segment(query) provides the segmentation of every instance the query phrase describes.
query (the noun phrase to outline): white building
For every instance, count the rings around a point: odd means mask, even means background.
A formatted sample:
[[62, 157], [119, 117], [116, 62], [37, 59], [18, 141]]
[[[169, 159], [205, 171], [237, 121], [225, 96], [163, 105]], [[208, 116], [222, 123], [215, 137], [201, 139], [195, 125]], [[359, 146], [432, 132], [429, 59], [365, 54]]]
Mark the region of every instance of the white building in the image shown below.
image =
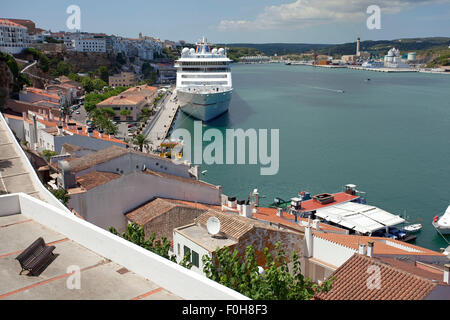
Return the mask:
[[6, 19], [0, 19], [0, 51], [5, 53], [12, 54], [17, 54], [21, 52], [26, 48], [28, 48], [31, 42], [26, 27], [18, 24]]
[[410, 66], [406, 63], [402, 61], [400, 54], [400, 50], [395, 48], [391, 48], [385, 57], [384, 60], [384, 66], [387, 68], [410, 68]]
[[85, 39], [78, 39], [72, 40], [72, 46], [75, 51], [80, 52], [98, 52], [105, 53], [106, 51], [106, 40], [102, 38], [87, 38]]

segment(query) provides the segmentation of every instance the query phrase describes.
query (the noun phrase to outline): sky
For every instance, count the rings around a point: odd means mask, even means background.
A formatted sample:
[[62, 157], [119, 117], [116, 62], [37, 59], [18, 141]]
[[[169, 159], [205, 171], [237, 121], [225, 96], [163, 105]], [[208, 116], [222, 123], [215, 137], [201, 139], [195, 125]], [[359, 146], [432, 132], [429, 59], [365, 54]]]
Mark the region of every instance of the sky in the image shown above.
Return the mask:
[[[145, 35], [177, 41], [195, 42], [204, 35], [213, 43], [272, 43], [276, 42], [291, 43], [339, 43], [354, 42], [358, 35], [363, 40], [389, 40], [402, 38], [450, 36], [450, 0], [219, 0], [191, 0], [187, 1], [169, 0], [129, 0], [125, 1], [109, 0], [46, 0], [36, 2], [36, 0], [4, 1], [0, 9], [0, 17], [29, 19], [34, 21], [38, 27], [53, 31], [70, 31], [65, 24], [69, 16], [66, 11], [71, 4], [79, 6], [81, 13], [81, 31], [103, 33], [136, 38], [140, 32]], [[380, 8], [380, 29], [368, 29], [366, 21], [373, 13], [367, 14], [367, 8], [373, 4]]]

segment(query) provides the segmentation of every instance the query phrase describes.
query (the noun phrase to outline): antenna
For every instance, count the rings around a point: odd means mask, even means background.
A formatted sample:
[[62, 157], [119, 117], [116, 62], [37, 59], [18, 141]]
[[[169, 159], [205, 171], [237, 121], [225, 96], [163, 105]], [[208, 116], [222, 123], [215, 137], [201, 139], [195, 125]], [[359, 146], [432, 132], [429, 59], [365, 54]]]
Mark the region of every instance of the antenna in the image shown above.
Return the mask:
[[221, 225], [220, 220], [216, 217], [212, 217], [208, 219], [207, 224], [207, 229], [209, 234], [213, 236], [217, 235], [220, 231]]

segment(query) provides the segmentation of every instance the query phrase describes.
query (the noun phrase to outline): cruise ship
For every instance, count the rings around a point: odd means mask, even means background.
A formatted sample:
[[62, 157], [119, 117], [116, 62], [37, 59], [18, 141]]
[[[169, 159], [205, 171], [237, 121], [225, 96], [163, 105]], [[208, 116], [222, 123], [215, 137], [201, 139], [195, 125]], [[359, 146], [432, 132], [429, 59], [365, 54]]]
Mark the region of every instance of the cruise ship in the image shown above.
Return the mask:
[[177, 96], [182, 111], [194, 117], [203, 121], [209, 121], [223, 114], [228, 110], [233, 91], [231, 73], [229, 63], [232, 61], [226, 56], [226, 52], [224, 48], [216, 49], [212, 49], [204, 37], [201, 41], [196, 43], [196, 48], [183, 48], [181, 58], [174, 64], [177, 69]]

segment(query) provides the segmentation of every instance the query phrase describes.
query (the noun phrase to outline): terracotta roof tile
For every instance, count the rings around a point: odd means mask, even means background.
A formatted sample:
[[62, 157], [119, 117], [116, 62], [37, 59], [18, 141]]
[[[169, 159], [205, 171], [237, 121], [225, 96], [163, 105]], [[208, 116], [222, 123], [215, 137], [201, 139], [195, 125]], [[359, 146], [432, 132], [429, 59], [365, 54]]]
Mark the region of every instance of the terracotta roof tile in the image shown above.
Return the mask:
[[121, 175], [115, 173], [105, 172], [94, 171], [79, 177], [77, 179], [78, 184], [83, 188], [87, 190], [89, 190], [101, 185], [105, 184], [113, 180], [117, 179], [121, 177]]
[[[332, 284], [332, 289], [327, 293], [317, 294], [316, 299], [325, 300], [424, 300], [439, 284], [432, 279], [423, 274], [417, 275], [414, 266], [404, 266], [407, 264], [399, 261], [388, 263], [380, 259], [356, 254], [333, 273], [335, 279]], [[373, 274], [368, 269], [372, 266], [379, 267], [381, 279], [380, 288], [371, 289], [369, 285]], [[410, 268], [406, 272], [405, 268]], [[446, 287], [450, 290], [450, 286]]]
[[237, 240], [256, 227], [261, 227], [259, 228], [274, 230], [278, 232], [283, 232], [279, 230], [261, 222], [257, 220], [239, 216], [240, 215], [229, 213], [224, 213], [214, 210], [209, 210], [199, 216], [196, 220], [196, 222], [206, 228], [207, 223], [208, 219], [214, 216], [218, 218], [221, 223], [220, 232], [224, 233], [227, 237], [232, 239]]
[[392, 239], [379, 237], [373, 237], [354, 235], [314, 232], [314, 236], [318, 237], [343, 246], [356, 250], [358, 250], [359, 244], [366, 244], [370, 241], [374, 242], [374, 255], [383, 255], [387, 254], [394, 255], [411, 255], [434, 256], [444, 256], [443, 254], [418, 246]]

